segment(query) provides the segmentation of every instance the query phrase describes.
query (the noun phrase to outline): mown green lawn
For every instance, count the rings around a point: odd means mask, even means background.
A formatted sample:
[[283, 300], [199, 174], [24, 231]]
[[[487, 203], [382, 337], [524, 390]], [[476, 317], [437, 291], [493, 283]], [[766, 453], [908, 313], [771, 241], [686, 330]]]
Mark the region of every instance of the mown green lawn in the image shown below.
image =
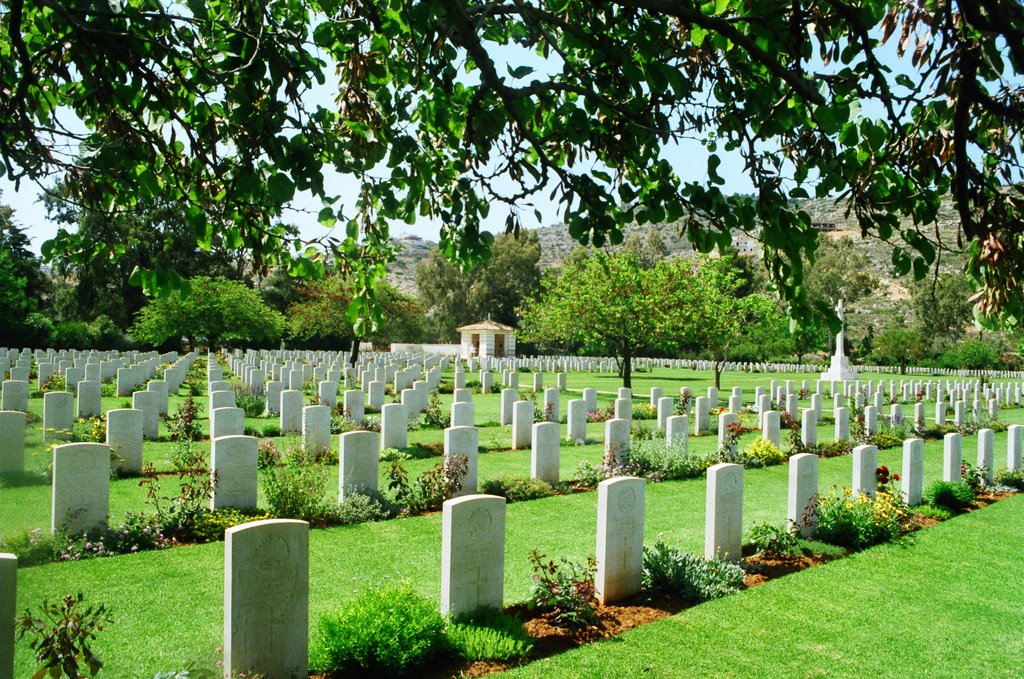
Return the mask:
[[[190, 661], [212, 668], [222, 641], [223, 547], [221, 543], [72, 563], [61, 563], [23, 569], [19, 574], [18, 610], [72, 591], [82, 591], [89, 601], [109, 604], [114, 620], [97, 641], [96, 650], [106, 662], [105, 676], [138, 677], [182, 667]], [[440, 587], [440, 514], [378, 523], [312, 531], [310, 543], [310, 621], [351, 599], [362, 581], [400, 575], [410, 579], [417, 590], [437, 601]], [[506, 602], [525, 601], [531, 581], [527, 557], [533, 548], [552, 556], [584, 557], [595, 552], [596, 493], [581, 493], [508, 505], [506, 549]], [[704, 522], [704, 480], [648, 484], [645, 541], [652, 544], [657, 538], [696, 552], [702, 551]], [[781, 524], [785, 516], [788, 467], [746, 471], [744, 525], [765, 521]], [[49, 526], [49, 485], [38, 484], [0, 489], [0, 532], [6, 535], [25, 528]], [[502, 450], [480, 454], [480, 479], [529, 473], [529, 451]], [[642, 399], [645, 379], [675, 396], [681, 383], [702, 390], [711, 382], [709, 374], [668, 370], [640, 374], [634, 400]], [[145, 508], [144, 496], [135, 479], [112, 482], [111, 517]], [[1017, 514], [996, 522], [998, 535], [1016, 539], [1019, 557], [1023, 504], [1019, 498], [947, 524], [955, 525], [1015, 506]], [[885, 605], [844, 617], [869, 634], [875, 616], [899, 601], [900, 592], [919, 585], [899, 579], [889, 583]], [[822, 625], [813, 606], [796, 622], [778, 626], [768, 617], [765, 628], [747, 631], [754, 635], [802, 637], [801, 629]], [[697, 611], [764, 596], [783, 582], [817, 581], [818, 573], [848, 567], [837, 563], [683, 614], [685, 621]], [[850, 485], [851, 458], [821, 460], [820, 486]], [[602, 446], [562, 447], [562, 476], [570, 477], [580, 460], [600, 461]], [[593, 385], [612, 394], [619, 384], [613, 375], [570, 374], [570, 390]], [[729, 374], [722, 385], [743, 384], [747, 403], [753, 399], [753, 386], [786, 376]], [[941, 477], [942, 442], [930, 442], [926, 447], [925, 483]], [[476, 396], [478, 423], [497, 419], [499, 395]], [[511, 436], [507, 427], [482, 427], [480, 444], [507, 447]], [[170, 442], [146, 444], [146, 457], [159, 468], [169, 469]], [[813, 597], [844, 599], [848, 585], [834, 586], [826, 577]], [[33, 665], [26, 642], [18, 645], [18, 677], [28, 674]], [[410, 442], [441, 441], [442, 431], [423, 429], [410, 433]], [[901, 450], [881, 451], [878, 462], [899, 469]], [[1006, 434], [996, 434], [996, 468], [1005, 466]], [[29, 440], [38, 468], [45, 467], [46, 453], [41, 441]], [[691, 438], [691, 447], [701, 450], [716, 448], [715, 436]], [[757, 663], [708, 673], [758, 674]], [[848, 563], [872, 562], [875, 554], [904, 553], [887, 548], [856, 557]], [[1003, 411], [1004, 422], [1024, 422], [1024, 409]], [[586, 676], [625, 676], [611, 664], [608, 670], [591, 669]], [[728, 617], [715, 623], [723, 632], [746, 625]], [[973, 462], [976, 436], [964, 438], [965, 459]], [[951, 547], [944, 561], [981, 552]], [[408, 462], [411, 471], [421, 471], [437, 462], [433, 459]], [[603, 423], [588, 426], [588, 436], [603, 439]], [[783, 593], [777, 605], [785, 607], [794, 595]], [[765, 676], [793, 674], [785, 666], [778, 672], [765, 671]], [[832, 438], [827, 424], [820, 429], [820, 438]], [[567, 400], [577, 394], [562, 395], [562, 413]], [[923, 626], [938, 625], [924, 615]], [[545, 376], [545, 384], [554, 384], [554, 374]], [[756, 433], [743, 438], [741, 446], [754, 439]], [[521, 374], [521, 384], [529, 383], [529, 375]], [[989, 624], [1003, 624], [997, 614]], [[766, 668], [771, 656], [759, 659]], [[452, 397], [441, 397], [446, 408]], [[336, 469], [330, 487], [336, 489]], [[903, 551], [914, 554], [917, 545]], [[563, 674], [562, 668], [546, 676]]]

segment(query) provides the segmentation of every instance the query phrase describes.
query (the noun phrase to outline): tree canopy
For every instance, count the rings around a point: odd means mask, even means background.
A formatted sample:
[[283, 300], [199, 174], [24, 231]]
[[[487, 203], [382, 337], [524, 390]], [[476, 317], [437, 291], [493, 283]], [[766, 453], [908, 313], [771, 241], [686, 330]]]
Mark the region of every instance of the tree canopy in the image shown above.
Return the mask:
[[[250, 251], [256, 268], [283, 261], [296, 273], [317, 274], [323, 265], [279, 216], [300, 191], [324, 202], [318, 220], [345, 233], [324, 238], [355, 285], [354, 312], [365, 316], [367, 298], [392, 254], [387, 221], [437, 218], [446, 257], [468, 263], [487, 258], [491, 239], [480, 222], [492, 209], [505, 212], [507, 229], [518, 231], [537, 195], [552, 196], [572, 237], [586, 243], [620, 242], [625, 224], [684, 220], [687, 238], [703, 251], [729, 243], [731, 230], [759, 228], [770, 276], [797, 316], [811, 313], [802, 279], [804, 257], [813, 258], [818, 234], [795, 198], [833, 198], [855, 216], [863, 233], [889, 241], [894, 269], [923, 278], [945, 244], [936, 226], [941, 198], [953, 197], [983, 319], [1014, 325], [1024, 316], [1024, 197], [1019, 186], [1024, 108], [1024, 9], [1017, 0], [839, 1], [720, 0], [703, 4], [668, 0], [365, 0], [297, 0], [244, 4], [222, 0], [87, 2], [2, 0], [0, 18], [0, 171], [14, 181], [62, 179], [75, 199], [94, 210], [116, 211], [159, 196], [182, 204], [199, 246], [210, 247], [215, 234]], [[82, 260], [103, 251], [117, 257], [117, 241], [63, 232], [44, 249], [49, 256]], [[683, 179], [665, 156], [666, 147], [694, 140], [706, 150], [706, 171], [700, 179]], [[719, 171], [726, 154], [737, 155], [754, 192], [726, 197]], [[328, 167], [356, 178], [355, 204], [343, 206], [324, 178]], [[162, 271], [140, 270], [137, 279], [150, 289], [173, 287], [177, 278]], [[319, 87], [335, 95], [330, 104], [309, 95]]]
[[169, 295], [152, 299], [139, 311], [131, 331], [135, 340], [143, 345], [158, 346], [169, 344], [176, 347], [183, 336], [194, 349], [201, 340], [212, 350], [226, 344], [272, 344], [281, 338], [285, 325], [284, 318], [265, 304], [259, 294], [239, 281], [199, 276], [189, 280], [190, 294], [186, 295], [174, 290]]
[[487, 318], [510, 325], [515, 325], [517, 321], [516, 310], [539, 289], [541, 274], [539, 265], [541, 250], [537, 234], [525, 231], [517, 236], [502, 234], [494, 240], [492, 258], [470, 271], [464, 271], [447, 260], [436, 250], [415, 266], [415, 277], [418, 297], [429, 315], [430, 334], [438, 341], [450, 341], [458, 338], [457, 327]]

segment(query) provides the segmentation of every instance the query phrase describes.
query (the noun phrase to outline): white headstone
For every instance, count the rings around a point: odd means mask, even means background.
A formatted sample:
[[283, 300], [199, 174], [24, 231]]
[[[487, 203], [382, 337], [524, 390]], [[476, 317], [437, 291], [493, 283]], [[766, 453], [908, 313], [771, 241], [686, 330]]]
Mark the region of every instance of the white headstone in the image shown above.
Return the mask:
[[602, 481], [598, 486], [598, 501], [595, 592], [599, 601], [604, 604], [625, 599], [639, 592], [642, 584], [643, 564], [643, 542], [645, 495], [645, 480], [633, 477], [618, 477]]
[[720, 556], [734, 561], [740, 559], [742, 542], [743, 483], [743, 466], [736, 464], [721, 463], [707, 469], [705, 543], [705, 558], [710, 559]]
[[378, 488], [378, 471], [380, 443], [380, 436], [377, 432], [365, 431], [352, 431], [341, 434], [339, 438], [339, 503], [355, 494], [374, 494]]
[[43, 398], [43, 428], [44, 440], [71, 440], [73, 433], [74, 415], [73, 411], [74, 401], [73, 395], [68, 392], [46, 392]]
[[224, 632], [224, 676], [259, 675], [281, 679], [305, 679], [308, 675], [308, 640], [309, 566], [308, 525], [305, 521], [273, 519], [247, 523], [229, 528], [225, 533]]
[[70, 443], [56, 446], [53, 450], [53, 473], [51, 503], [51, 532], [65, 531], [69, 533], [78, 533], [107, 527], [109, 507], [110, 463], [110, 449], [103, 443]]
[[25, 442], [26, 416], [24, 412], [0, 410], [0, 474], [17, 474], [24, 471], [25, 455]]
[[626, 419], [615, 418], [605, 421], [604, 461], [608, 463], [621, 464], [628, 454], [630, 447], [630, 421]]
[[478, 457], [479, 449], [477, 428], [472, 426], [448, 427], [444, 432], [444, 449], [446, 461], [450, 461], [455, 456], [463, 455], [466, 459], [466, 470], [459, 488], [454, 494], [458, 496], [475, 494], [477, 490], [478, 476]]
[[230, 435], [211, 439], [211, 469], [216, 475], [216, 484], [211, 501], [211, 509], [230, 507], [241, 509], [251, 509], [257, 507], [258, 465], [258, 441], [254, 436]]
[[587, 422], [586, 403], [581, 399], [573, 399], [568, 402], [567, 429], [568, 433], [566, 438], [577, 443], [583, 443], [586, 439], [586, 428]]
[[987, 428], [983, 428], [978, 431], [977, 467], [986, 467], [986, 482], [992, 483], [994, 476], [994, 430]]
[[14, 679], [15, 628], [16, 608], [17, 559], [14, 554], [0, 553], [0, 679]]
[[872, 497], [876, 496], [877, 484], [876, 472], [877, 466], [877, 448], [872, 445], [861, 445], [855, 447], [853, 451], [853, 469], [852, 488], [854, 497], [864, 494]]
[[[806, 538], [814, 534], [813, 517], [807, 515], [807, 507], [811, 500], [818, 492], [818, 459], [816, 455], [808, 453], [802, 453], [789, 457], [789, 487], [787, 511], [787, 520], [790, 527], [801, 527], [802, 533]], [[805, 525], [805, 516], [808, 520]]]
[[517, 396], [517, 392], [513, 389], [503, 389], [500, 394], [500, 423], [502, 427], [513, 424], [513, 411]]
[[120, 469], [133, 474], [141, 474], [143, 463], [143, 412], [133, 409], [112, 409], [106, 413], [106, 444], [117, 457], [117, 463]]
[[132, 396], [132, 403], [133, 409], [140, 410], [143, 414], [143, 439], [154, 440], [158, 438], [159, 424], [159, 396], [156, 392], [142, 391], [135, 391]]
[[392, 448], [401, 450], [407, 447], [408, 417], [406, 406], [402, 404], [385, 404], [381, 410], [381, 443], [382, 449]]
[[361, 424], [365, 418], [365, 395], [361, 390], [356, 389], [345, 391], [343, 397], [343, 411], [350, 420]]
[[835, 427], [834, 441], [847, 441], [850, 439], [849, 430], [849, 413], [848, 409], [844, 407], [834, 409]]
[[330, 447], [331, 411], [330, 407], [325, 405], [317, 405], [315, 406], [305, 406], [302, 411], [302, 447], [305, 452], [315, 454], [326, 452]]
[[8, 411], [19, 411], [24, 413], [28, 412], [29, 385], [27, 381], [8, 380], [3, 382], [2, 389], [2, 397], [0, 397], [0, 409]]
[[558, 484], [560, 473], [559, 467], [560, 461], [560, 428], [558, 424], [553, 422], [534, 423], [532, 431], [531, 460], [531, 478], [538, 479], [553, 484]]
[[688, 440], [689, 436], [688, 417], [684, 415], [674, 415], [667, 418], [666, 423], [666, 446], [682, 445], [688, 449]]
[[780, 433], [780, 413], [776, 411], [767, 411], [761, 415], [762, 423], [762, 438], [774, 444], [776, 448], [780, 448], [781, 444]]
[[801, 429], [801, 440], [804, 446], [813, 446], [817, 445], [817, 431], [818, 417], [816, 411], [813, 409], [804, 409], [802, 414]]
[[958, 433], [947, 433], [944, 437], [943, 474], [942, 480], [952, 482], [962, 480], [962, 436]]
[[1022, 453], [1024, 453], [1024, 425], [1009, 425], [1007, 429], [1007, 439], [1008, 443], [1007, 454], [1007, 468], [1011, 471], [1021, 469], [1024, 462], [1022, 459]]
[[241, 436], [244, 432], [244, 412], [241, 408], [233, 407], [216, 408], [210, 412], [210, 439], [228, 436]]
[[911, 438], [904, 441], [903, 448], [901, 488], [905, 501], [910, 505], [920, 504], [922, 499], [924, 460], [924, 441], [919, 438]]
[[76, 417], [80, 418], [97, 417], [102, 417], [102, 384], [98, 381], [83, 381], [78, 384], [77, 399]]
[[512, 423], [512, 449], [517, 450], [526, 449], [530, 444], [534, 414], [534, 406], [532, 402], [528, 401], [517, 401], [513, 403], [511, 425]]
[[289, 389], [282, 391], [280, 395], [279, 412], [279, 422], [282, 433], [300, 433], [302, 424], [303, 391]]
[[442, 531], [441, 614], [457, 619], [485, 608], [503, 610], [503, 598], [505, 525], [505, 498], [487, 495], [470, 495], [446, 501], [443, 506]]

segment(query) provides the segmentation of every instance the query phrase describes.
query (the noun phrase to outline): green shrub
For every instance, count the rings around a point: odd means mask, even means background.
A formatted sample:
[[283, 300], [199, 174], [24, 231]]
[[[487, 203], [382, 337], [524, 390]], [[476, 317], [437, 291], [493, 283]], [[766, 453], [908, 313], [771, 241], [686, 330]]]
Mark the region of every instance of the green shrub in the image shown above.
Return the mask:
[[808, 452], [828, 458], [848, 455], [852, 454], [853, 444], [851, 441], [823, 441], [809, 448]]
[[579, 630], [598, 623], [595, 593], [596, 558], [590, 556], [584, 565], [565, 558], [560, 559], [560, 564], [550, 560], [536, 550], [532, 550], [529, 558], [533, 571], [533, 580], [531, 606], [554, 612], [553, 621], [572, 630]]
[[942, 507], [954, 513], [962, 512], [975, 500], [975, 492], [969, 485], [963, 482], [936, 481], [925, 489], [922, 495], [925, 502], [934, 507]]
[[262, 416], [266, 408], [266, 400], [264, 396], [259, 394], [254, 393], [246, 387], [237, 384], [234, 389], [235, 395], [235, 403], [237, 407], [243, 410], [245, 417], [253, 418], [257, 418]]
[[649, 591], [680, 597], [694, 603], [699, 603], [738, 592], [742, 585], [744, 576], [743, 570], [736, 564], [721, 558], [707, 560], [699, 556], [685, 552], [659, 541], [651, 548], [645, 546], [643, 552], [643, 584]]
[[225, 507], [204, 512], [197, 516], [193, 524], [192, 531], [195, 540], [200, 543], [223, 541], [225, 531], [229, 528], [248, 522], [271, 518], [267, 512], [255, 510], [242, 511], [235, 508]]
[[744, 467], [752, 467], [757, 468], [777, 465], [782, 463], [786, 458], [785, 454], [771, 441], [761, 438], [757, 438], [748, 446], [744, 450], [742, 454], [742, 459]]
[[282, 436], [282, 431], [280, 425], [276, 423], [267, 424], [260, 428], [260, 436], [265, 438], [278, 437]]
[[552, 496], [555, 489], [548, 483], [544, 481], [527, 477], [503, 476], [498, 478], [486, 480], [481, 484], [480, 493], [504, 497], [510, 502], [529, 500]]
[[533, 648], [533, 642], [522, 623], [516, 618], [491, 609], [483, 609], [463, 621], [450, 624], [447, 631], [447, 638], [455, 653], [460, 657], [468, 661], [491, 660], [506, 662], [527, 657]]
[[1020, 491], [1024, 491], [1024, 469], [1013, 470], [1005, 469], [996, 474], [994, 480], [995, 484], [1014, 488]]
[[330, 522], [334, 508], [325, 498], [329, 474], [325, 470], [313, 465], [303, 464], [294, 457], [288, 456], [283, 464], [263, 471], [260, 476], [267, 504], [272, 515], [278, 518], [284, 518], [304, 520], [316, 525], [324, 525]]
[[371, 586], [352, 603], [334, 614], [321, 617], [311, 653], [311, 666], [315, 671], [345, 673], [364, 673], [370, 676], [403, 676], [425, 666], [446, 651], [445, 624], [434, 603], [415, 593], [407, 581], [396, 585]]
[[632, 442], [627, 458], [631, 473], [652, 481], [671, 480], [679, 480], [699, 477], [711, 466], [717, 462], [717, 456], [713, 453], [689, 453], [687, 444], [677, 443], [667, 447], [662, 440]]
[[800, 549], [797, 537], [785, 529], [768, 523], [759, 523], [752, 527], [750, 533], [750, 543], [759, 554], [771, 558], [794, 556], [800, 554]]
[[282, 453], [271, 438], [263, 438], [259, 440], [258, 449], [258, 469], [263, 470], [271, 468], [277, 465], [282, 460]]
[[845, 488], [817, 498], [807, 512], [813, 516], [816, 539], [831, 544], [856, 549], [860, 549], [892, 540], [915, 527], [916, 518], [909, 510], [900, 492], [878, 491], [875, 498], [865, 494], [854, 497], [851, 489]]
[[0, 537], [0, 552], [11, 553], [17, 557], [19, 567], [26, 567], [50, 562], [55, 560], [57, 556], [57, 550], [54, 539], [51, 533], [40, 528], [21, 530], [5, 536]]
[[51, 676], [59, 678], [65, 674], [74, 679], [96, 675], [104, 664], [92, 651], [91, 646], [97, 635], [110, 620], [109, 610], [105, 605], [83, 606], [84, 596], [80, 592], [76, 595], [66, 594], [59, 605], [44, 599], [41, 616], [37, 619], [29, 610], [15, 621], [19, 639], [30, 636], [29, 645], [35, 655], [35, 660], [43, 666], [33, 677]]
[[880, 450], [890, 449], [902, 445], [904, 438], [900, 436], [898, 432], [887, 430], [883, 430], [868, 437], [868, 443], [875, 446]]
[[393, 506], [377, 493], [372, 495], [360, 493], [345, 496], [345, 500], [337, 505], [333, 512], [335, 521], [340, 524], [346, 525], [385, 520], [391, 518], [395, 513]]
[[944, 521], [954, 516], [954, 513], [947, 509], [942, 507], [936, 507], [925, 504], [914, 508], [922, 518], [932, 518], [940, 521]]

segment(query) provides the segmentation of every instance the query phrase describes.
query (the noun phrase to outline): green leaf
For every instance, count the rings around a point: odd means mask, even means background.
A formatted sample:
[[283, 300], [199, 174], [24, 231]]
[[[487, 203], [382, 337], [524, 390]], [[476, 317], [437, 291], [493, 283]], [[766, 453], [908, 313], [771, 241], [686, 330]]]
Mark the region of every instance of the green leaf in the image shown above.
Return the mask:
[[294, 195], [295, 190], [295, 186], [291, 179], [284, 173], [276, 173], [269, 178], [268, 185], [268, 189], [271, 200], [277, 205], [283, 205], [291, 200]]
[[337, 223], [337, 219], [333, 209], [329, 207], [322, 208], [318, 215], [318, 222], [327, 227], [332, 227]]

